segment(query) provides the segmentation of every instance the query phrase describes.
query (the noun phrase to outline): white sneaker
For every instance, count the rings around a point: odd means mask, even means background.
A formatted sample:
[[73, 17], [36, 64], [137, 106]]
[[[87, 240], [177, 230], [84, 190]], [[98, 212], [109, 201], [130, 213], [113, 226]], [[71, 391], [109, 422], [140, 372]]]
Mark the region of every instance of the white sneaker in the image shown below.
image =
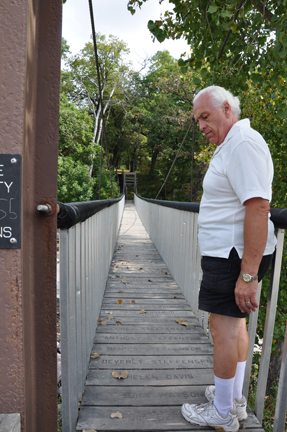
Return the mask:
[[183, 416], [188, 422], [202, 426], [210, 426], [222, 432], [237, 432], [239, 429], [239, 423], [237, 418], [236, 411], [235, 407], [230, 410], [226, 418], [222, 417], [218, 412], [212, 401], [205, 404], [184, 404], [181, 409], [181, 412]]
[[[237, 416], [239, 421], [246, 419], [248, 416], [246, 409], [247, 407], [247, 402], [245, 397], [244, 396], [240, 399], [236, 398], [235, 400], [234, 398], [234, 404], [236, 408]], [[208, 401], [213, 401], [215, 397], [215, 386], [211, 385], [207, 387], [205, 391], [205, 395]]]

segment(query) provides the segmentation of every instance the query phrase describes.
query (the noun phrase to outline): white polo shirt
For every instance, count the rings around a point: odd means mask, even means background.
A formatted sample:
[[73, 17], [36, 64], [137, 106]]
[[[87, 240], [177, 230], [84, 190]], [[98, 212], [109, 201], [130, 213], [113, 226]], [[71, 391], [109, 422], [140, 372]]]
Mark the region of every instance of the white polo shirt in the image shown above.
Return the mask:
[[[244, 229], [245, 207], [242, 203], [251, 198], [260, 197], [271, 201], [272, 194], [273, 164], [269, 149], [264, 139], [258, 132], [251, 128], [249, 119], [243, 119], [234, 124], [223, 142], [216, 148], [203, 182], [203, 192], [198, 219], [199, 231], [198, 236], [201, 255], [206, 256], [228, 258], [231, 249], [235, 247], [240, 258], [242, 258], [244, 247]], [[268, 238], [264, 255], [272, 254], [276, 244], [273, 224], [269, 218], [268, 227]]]

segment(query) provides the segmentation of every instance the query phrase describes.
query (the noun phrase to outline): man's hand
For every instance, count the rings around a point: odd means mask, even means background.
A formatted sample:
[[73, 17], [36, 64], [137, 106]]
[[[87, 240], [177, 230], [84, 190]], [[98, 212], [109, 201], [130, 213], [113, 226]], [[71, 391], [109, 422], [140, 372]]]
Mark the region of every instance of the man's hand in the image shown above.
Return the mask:
[[258, 286], [258, 280], [252, 282], [246, 283], [239, 277], [236, 283], [235, 292], [235, 299], [238, 306], [242, 313], [246, 311], [249, 315], [253, 310], [254, 311], [259, 307], [256, 297]]

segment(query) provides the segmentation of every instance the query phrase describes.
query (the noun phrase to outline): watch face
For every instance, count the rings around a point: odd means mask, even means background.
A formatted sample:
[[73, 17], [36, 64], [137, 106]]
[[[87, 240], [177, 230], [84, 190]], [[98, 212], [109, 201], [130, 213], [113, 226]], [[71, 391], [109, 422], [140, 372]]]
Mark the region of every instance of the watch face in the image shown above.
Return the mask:
[[249, 274], [245, 273], [242, 275], [242, 280], [243, 278], [244, 282], [250, 282], [251, 278], [251, 276]]

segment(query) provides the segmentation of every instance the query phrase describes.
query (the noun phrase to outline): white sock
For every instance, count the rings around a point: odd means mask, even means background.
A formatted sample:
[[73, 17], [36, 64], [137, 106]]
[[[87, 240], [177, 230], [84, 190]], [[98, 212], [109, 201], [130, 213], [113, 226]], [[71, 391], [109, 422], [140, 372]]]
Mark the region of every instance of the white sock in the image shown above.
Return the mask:
[[233, 391], [233, 399], [237, 398], [240, 399], [243, 397], [242, 392], [244, 380], [245, 373], [246, 361], [242, 362], [238, 362], [237, 365], [236, 371], [234, 384]]
[[235, 377], [230, 379], [222, 379], [214, 376], [215, 386], [215, 395], [214, 404], [218, 411], [221, 416], [225, 418], [228, 414], [229, 410], [233, 408], [233, 389]]

